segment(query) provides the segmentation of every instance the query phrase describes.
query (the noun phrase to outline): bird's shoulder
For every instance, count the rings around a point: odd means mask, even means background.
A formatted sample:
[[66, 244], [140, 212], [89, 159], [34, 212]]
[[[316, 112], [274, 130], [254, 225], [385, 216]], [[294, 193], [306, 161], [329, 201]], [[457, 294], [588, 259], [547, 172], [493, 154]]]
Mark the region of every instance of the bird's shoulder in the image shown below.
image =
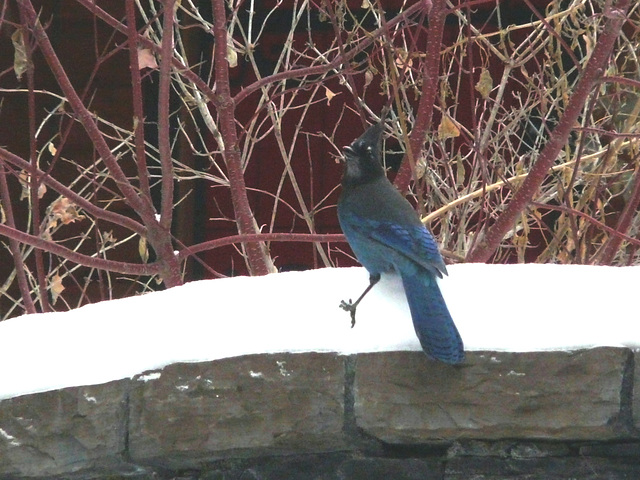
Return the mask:
[[338, 206], [340, 210], [365, 218], [402, 225], [422, 225], [419, 216], [413, 207], [385, 177], [368, 183], [364, 183], [347, 190], [343, 190]]

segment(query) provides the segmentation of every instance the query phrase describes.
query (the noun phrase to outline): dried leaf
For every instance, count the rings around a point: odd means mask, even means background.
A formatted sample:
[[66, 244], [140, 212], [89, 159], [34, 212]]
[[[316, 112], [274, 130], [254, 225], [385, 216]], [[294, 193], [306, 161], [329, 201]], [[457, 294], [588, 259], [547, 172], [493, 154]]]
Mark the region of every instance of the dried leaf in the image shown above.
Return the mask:
[[23, 33], [21, 29], [17, 29], [11, 36], [12, 41], [14, 49], [14, 69], [17, 79], [20, 80], [22, 76], [27, 69], [28, 65], [28, 58], [27, 56]]
[[48, 150], [52, 156], [55, 156], [57, 152], [57, 150], [53, 143], [54, 142], [49, 142], [48, 146]]
[[84, 216], [79, 214], [76, 205], [66, 197], [61, 197], [51, 204], [51, 211], [52, 219], [56, 221], [61, 221], [65, 225], [75, 222], [77, 220], [84, 218]]
[[458, 185], [464, 185], [467, 171], [464, 163], [463, 156], [457, 153], [456, 158], [456, 181]]
[[449, 116], [445, 114], [442, 118], [439, 126], [438, 127], [438, 137], [443, 140], [445, 139], [458, 137], [460, 134], [460, 130], [454, 122]]
[[26, 171], [21, 171], [18, 177], [19, 180], [21, 185], [21, 191], [20, 200], [22, 200], [26, 198], [29, 198], [29, 183], [30, 175], [25, 172]]
[[140, 237], [139, 241], [138, 250], [143, 263], [147, 263], [149, 258], [149, 252], [147, 244], [147, 241], [145, 237]]
[[418, 179], [423, 178], [426, 173], [427, 169], [427, 163], [426, 158], [425, 156], [421, 156], [418, 160], [415, 165], [415, 174]]
[[361, 8], [364, 9], [372, 9], [373, 7], [369, 0], [362, 0]]
[[567, 235], [565, 244], [565, 248], [567, 252], [572, 253], [574, 252], [576, 247], [575, 242], [572, 235]]
[[557, 184], [557, 198], [559, 202], [563, 202], [564, 201], [565, 191], [564, 187], [561, 181], [558, 181]]
[[[19, 175], [19, 180], [21, 184], [22, 189], [21, 191], [20, 200], [27, 198], [29, 198], [30, 194], [30, 187], [31, 175], [26, 172], [27, 171], [22, 171]], [[38, 187], [38, 198], [42, 199], [47, 190], [45, 183], [40, 183]]]
[[157, 69], [158, 65], [155, 57], [149, 48], [139, 48], [137, 52], [138, 56], [138, 65], [140, 70], [146, 68]]
[[112, 231], [108, 231], [101, 234], [101, 238], [104, 248], [106, 248], [116, 243], [117, 241], [116, 237], [114, 236]]
[[365, 73], [365, 87], [369, 86], [371, 83], [374, 77], [374, 76], [373, 72], [369, 69], [367, 69]]
[[55, 304], [59, 296], [65, 289], [65, 288], [62, 282], [62, 277], [57, 274], [50, 278], [49, 283], [49, 287], [51, 294], [52, 300], [52, 304]]
[[490, 93], [493, 88], [493, 82], [489, 71], [483, 68], [478, 82], [475, 86], [476, 91], [480, 93], [483, 99], [487, 99]]
[[411, 68], [413, 64], [413, 60], [409, 56], [408, 52], [405, 50], [399, 50], [399, 54], [395, 61], [397, 68], [401, 71], [407, 70], [407, 69]]
[[443, 104], [445, 104], [447, 99], [450, 98], [454, 98], [454, 95], [449, 82], [447, 81], [441, 81], [440, 84], [440, 92], [439, 92], [442, 105]]
[[238, 64], [238, 57], [237, 52], [233, 46], [232, 42], [230, 39], [229, 42], [227, 46], [227, 60], [230, 68], [235, 68]]
[[331, 101], [336, 95], [336, 94], [327, 87], [325, 85], [325, 95], [327, 99], [327, 105], [329, 105]]

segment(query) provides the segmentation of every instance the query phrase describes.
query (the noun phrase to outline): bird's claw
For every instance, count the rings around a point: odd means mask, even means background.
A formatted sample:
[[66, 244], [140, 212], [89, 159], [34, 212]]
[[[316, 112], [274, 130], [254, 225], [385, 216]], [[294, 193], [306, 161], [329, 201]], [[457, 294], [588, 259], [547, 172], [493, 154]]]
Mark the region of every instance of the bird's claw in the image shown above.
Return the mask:
[[351, 327], [352, 329], [355, 325], [356, 321], [355, 317], [356, 311], [356, 304], [355, 306], [350, 298], [348, 303], [347, 301], [342, 300], [340, 304], [340, 308], [350, 313], [351, 321]]

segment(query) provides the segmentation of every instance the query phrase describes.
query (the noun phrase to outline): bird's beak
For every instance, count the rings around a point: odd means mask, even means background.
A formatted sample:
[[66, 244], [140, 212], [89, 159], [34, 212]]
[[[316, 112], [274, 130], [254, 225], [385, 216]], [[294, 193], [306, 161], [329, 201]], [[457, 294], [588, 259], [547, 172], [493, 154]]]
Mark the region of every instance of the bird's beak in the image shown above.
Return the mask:
[[345, 163], [346, 163], [347, 159], [347, 156], [351, 156], [355, 155], [355, 153], [351, 147], [352, 146], [347, 146], [343, 147], [343, 154], [341, 158], [342, 162]]

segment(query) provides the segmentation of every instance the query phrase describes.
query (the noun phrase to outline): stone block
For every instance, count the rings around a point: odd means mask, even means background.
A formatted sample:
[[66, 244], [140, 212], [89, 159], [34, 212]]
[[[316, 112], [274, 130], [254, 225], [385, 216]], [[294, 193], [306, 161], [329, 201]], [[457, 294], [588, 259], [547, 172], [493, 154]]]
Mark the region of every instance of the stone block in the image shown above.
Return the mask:
[[640, 466], [640, 442], [636, 441], [633, 441], [589, 444], [581, 446], [578, 451], [581, 456], [590, 457], [588, 456], [597, 457], [622, 458], [631, 458], [637, 461], [638, 466]]
[[634, 354], [634, 361], [633, 384], [633, 388], [632, 409], [635, 429], [640, 432], [640, 352], [636, 351]]
[[354, 459], [344, 462], [337, 471], [337, 475], [333, 478], [355, 480], [441, 480], [443, 477], [443, 469], [442, 462], [436, 459], [398, 458], [362, 458], [360, 459]]
[[344, 387], [344, 359], [334, 354], [288, 354], [254, 355], [194, 364], [173, 364], [162, 370], [137, 377], [131, 396], [131, 414], [129, 444], [131, 459], [135, 462], [171, 468], [193, 468], [201, 463], [225, 457], [307, 453], [344, 450], [349, 448], [343, 433]]
[[622, 386], [627, 383], [629, 350], [621, 348], [598, 348], [573, 352], [492, 353], [468, 352], [466, 364], [455, 367], [429, 360], [420, 352], [395, 352], [362, 354], [357, 357], [354, 392], [356, 425], [367, 433], [391, 444], [431, 443], [462, 438], [475, 438], [488, 440], [505, 438], [567, 440], [608, 440], [628, 435], [631, 420], [628, 415], [621, 415], [624, 394]]
[[210, 465], [195, 478], [190, 477], [183, 480], [223, 480], [230, 479], [253, 480], [399, 480], [443, 480], [444, 463], [438, 459], [398, 458], [377, 457], [363, 458], [359, 454], [349, 452], [306, 455], [263, 457], [258, 459], [242, 460], [234, 459]]
[[627, 480], [640, 478], [640, 466], [637, 462], [615, 459], [592, 457], [556, 457], [524, 459], [505, 459], [493, 457], [462, 457], [448, 461], [446, 466], [444, 480], [451, 480], [546, 480]]
[[84, 470], [119, 470], [125, 448], [126, 428], [126, 402], [129, 379], [100, 385], [67, 388], [61, 390], [22, 396], [0, 401], [0, 478], [23, 477], [41, 477], [50, 478], [56, 475], [66, 475]]
[[454, 441], [447, 451], [447, 458], [464, 457], [494, 457], [522, 459], [569, 456], [571, 453], [569, 446], [563, 443], [555, 442], [531, 442], [509, 439], [511, 440], [501, 440], [488, 442], [480, 440], [464, 440]]
[[287, 456], [275, 456], [245, 459], [227, 459], [205, 467], [206, 471], [198, 476], [197, 480], [227, 480], [232, 479], [249, 480], [324, 480], [341, 478], [335, 474], [344, 462], [350, 460], [350, 454], [343, 452], [327, 453]]

